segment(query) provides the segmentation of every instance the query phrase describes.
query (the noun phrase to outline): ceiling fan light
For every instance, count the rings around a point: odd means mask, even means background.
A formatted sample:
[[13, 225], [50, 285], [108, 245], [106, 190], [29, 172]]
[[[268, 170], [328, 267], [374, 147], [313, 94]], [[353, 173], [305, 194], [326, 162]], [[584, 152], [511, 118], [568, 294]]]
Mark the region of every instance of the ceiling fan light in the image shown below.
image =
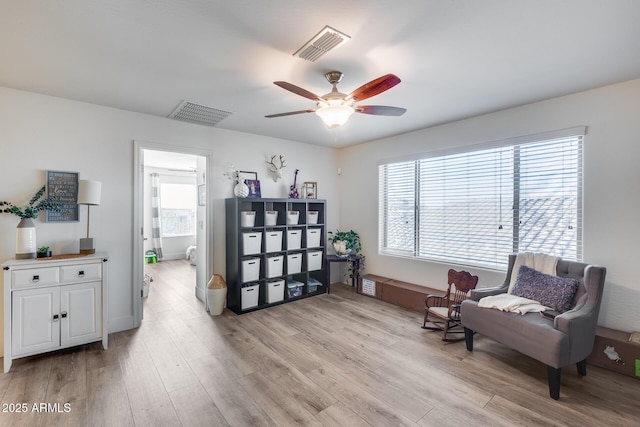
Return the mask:
[[348, 105], [327, 105], [329, 106], [324, 106], [317, 109], [316, 113], [329, 128], [333, 128], [341, 126], [345, 124], [354, 112], [354, 108]]

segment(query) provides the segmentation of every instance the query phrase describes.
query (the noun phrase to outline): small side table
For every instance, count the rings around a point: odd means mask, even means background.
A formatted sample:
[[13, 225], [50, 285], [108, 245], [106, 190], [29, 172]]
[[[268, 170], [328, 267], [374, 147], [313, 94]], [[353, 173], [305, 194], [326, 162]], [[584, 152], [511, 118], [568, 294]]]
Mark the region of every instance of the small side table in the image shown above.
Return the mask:
[[345, 257], [340, 257], [336, 255], [327, 255], [325, 259], [326, 263], [326, 273], [327, 289], [327, 293], [330, 293], [331, 277], [331, 264], [335, 262], [350, 262], [352, 269], [355, 273], [351, 279], [352, 283], [352, 287], [356, 286], [359, 274], [358, 274], [360, 263], [360, 255], [351, 254]]

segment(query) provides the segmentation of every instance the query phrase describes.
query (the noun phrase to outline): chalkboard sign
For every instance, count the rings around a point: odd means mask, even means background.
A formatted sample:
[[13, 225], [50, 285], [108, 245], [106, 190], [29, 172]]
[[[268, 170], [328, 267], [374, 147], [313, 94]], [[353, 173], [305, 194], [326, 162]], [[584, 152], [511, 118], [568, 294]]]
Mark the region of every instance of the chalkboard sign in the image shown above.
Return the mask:
[[74, 172], [46, 171], [46, 177], [47, 197], [51, 198], [56, 202], [60, 204], [60, 211], [54, 211], [47, 210], [45, 218], [46, 222], [70, 222], [79, 220], [77, 199], [78, 191], [78, 173]]

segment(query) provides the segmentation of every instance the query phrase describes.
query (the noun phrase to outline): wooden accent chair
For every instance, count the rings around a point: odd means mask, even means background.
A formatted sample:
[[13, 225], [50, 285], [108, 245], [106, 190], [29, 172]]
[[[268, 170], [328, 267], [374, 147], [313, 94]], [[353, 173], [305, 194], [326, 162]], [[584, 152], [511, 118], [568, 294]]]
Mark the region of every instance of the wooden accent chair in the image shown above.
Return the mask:
[[[463, 300], [467, 299], [471, 290], [476, 287], [478, 280], [478, 276], [473, 276], [469, 272], [450, 269], [448, 272], [448, 290], [444, 296], [428, 295], [425, 300], [425, 317], [422, 329], [437, 330], [443, 330], [443, 339], [441, 340], [450, 342], [461, 341], [464, 337], [453, 339], [447, 337], [447, 333], [464, 333], [464, 330], [449, 331], [455, 327], [462, 327], [460, 320], [460, 306]], [[428, 322], [435, 326], [427, 326]]]

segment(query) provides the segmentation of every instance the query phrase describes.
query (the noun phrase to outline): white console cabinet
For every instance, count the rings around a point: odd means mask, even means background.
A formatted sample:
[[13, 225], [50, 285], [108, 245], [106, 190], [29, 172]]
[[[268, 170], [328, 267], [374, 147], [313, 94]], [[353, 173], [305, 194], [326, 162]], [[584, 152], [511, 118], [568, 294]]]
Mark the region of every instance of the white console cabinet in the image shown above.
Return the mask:
[[105, 253], [86, 256], [41, 260], [12, 260], [2, 264], [4, 275], [4, 373], [9, 372], [13, 359], [102, 340], [103, 347], [107, 349], [108, 339], [107, 302], [107, 265], [108, 258]]

